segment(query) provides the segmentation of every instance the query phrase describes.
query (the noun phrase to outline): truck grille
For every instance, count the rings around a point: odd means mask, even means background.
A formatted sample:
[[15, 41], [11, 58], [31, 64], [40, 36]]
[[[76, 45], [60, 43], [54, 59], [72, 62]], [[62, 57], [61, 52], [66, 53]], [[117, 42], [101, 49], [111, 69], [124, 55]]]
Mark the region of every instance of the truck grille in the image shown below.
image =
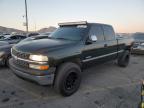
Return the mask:
[[12, 50], [12, 54], [17, 57], [24, 59], [29, 59], [30, 54], [22, 53], [24, 52], [19, 52], [13, 49]]
[[18, 60], [13, 59], [13, 62], [17, 65], [23, 67], [29, 67], [29, 64], [28, 63], [24, 61]]
[[29, 63], [25, 61], [14, 58], [17, 57], [23, 59], [29, 59], [30, 54], [22, 53], [24, 52], [19, 52], [13, 49], [12, 50], [12, 55], [16, 56], [14, 57], [13, 58], [13, 62], [17, 65], [23, 67], [29, 67]]

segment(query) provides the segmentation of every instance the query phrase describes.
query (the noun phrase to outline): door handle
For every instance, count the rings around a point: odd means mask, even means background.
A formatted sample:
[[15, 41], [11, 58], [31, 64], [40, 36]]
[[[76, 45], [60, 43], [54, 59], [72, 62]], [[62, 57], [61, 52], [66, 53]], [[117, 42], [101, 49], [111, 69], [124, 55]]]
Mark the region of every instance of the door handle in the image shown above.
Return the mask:
[[105, 44], [104, 43], [104, 47], [107, 47], [109, 45]]

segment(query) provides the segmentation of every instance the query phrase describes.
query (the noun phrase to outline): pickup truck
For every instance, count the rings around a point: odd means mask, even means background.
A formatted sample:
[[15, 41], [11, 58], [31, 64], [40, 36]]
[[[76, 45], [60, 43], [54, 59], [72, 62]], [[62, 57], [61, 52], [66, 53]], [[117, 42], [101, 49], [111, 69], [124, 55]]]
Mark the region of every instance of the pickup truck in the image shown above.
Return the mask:
[[126, 67], [128, 64], [130, 59], [130, 55], [132, 43], [132, 40], [122, 38], [118, 40], [115, 36], [115, 33], [111, 25], [94, 23], [89, 23], [85, 21], [80, 22], [74, 22], [60, 23], [58, 29], [49, 36], [49, 39], [34, 40], [30, 42], [22, 43], [16, 44], [18, 45], [13, 46], [11, 53], [13, 58], [9, 60], [10, 67], [15, 74], [19, 77], [23, 79], [35, 82], [41, 85], [53, 85], [54, 89], [59, 93], [64, 96], [69, 96], [76, 92], [80, 86], [83, 67], [87, 64], [92, 63], [103, 63], [112, 60], [117, 60], [119, 66]]

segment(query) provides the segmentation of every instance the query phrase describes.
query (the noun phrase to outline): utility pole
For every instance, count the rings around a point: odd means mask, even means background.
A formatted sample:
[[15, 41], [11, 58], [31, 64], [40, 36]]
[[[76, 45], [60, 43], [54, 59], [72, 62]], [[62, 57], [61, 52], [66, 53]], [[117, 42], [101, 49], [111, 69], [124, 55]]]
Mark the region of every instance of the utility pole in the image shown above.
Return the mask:
[[25, 0], [25, 8], [26, 20], [26, 29], [27, 35], [29, 31], [28, 26], [28, 20], [27, 7], [27, 0]]

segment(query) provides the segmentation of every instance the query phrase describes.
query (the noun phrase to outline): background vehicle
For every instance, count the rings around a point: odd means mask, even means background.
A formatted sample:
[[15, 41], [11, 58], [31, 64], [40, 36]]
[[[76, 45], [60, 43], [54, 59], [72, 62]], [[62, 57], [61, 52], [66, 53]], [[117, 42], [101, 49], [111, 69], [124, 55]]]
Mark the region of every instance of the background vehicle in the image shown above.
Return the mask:
[[13, 45], [17, 43], [26, 38], [26, 36], [20, 35], [3, 35], [5, 36], [1, 36], [0, 43], [0, 65], [9, 65], [9, 62], [8, 62], [11, 57], [11, 49]]
[[60, 26], [55, 32], [51, 34], [49, 39], [45, 39], [35, 40], [28, 42], [24, 43], [20, 43], [16, 45], [12, 48], [12, 59], [10, 59], [10, 66], [14, 73], [21, 78], [30, 80], [36, 82], [41, 85], [46, 85], [53, 84], [56, 91], [60, 93], [65, 96], [69, 96], [76, 92], [80, 86], [82, 69], [80, 69], [84, 66], [91, 63], [103, 63], [112, 60], [117, 60], [119, 66], [125, 67], [128, 65], [130, 58], [130, 53], [133, 40], [129, 38], [116, 38], [115, 33], [112, 26], [104, 24], [93, 23], [89, 23], [85, 22], [80, 22], [60, 23], [59, 26]]
[[[6, 45], [1, 45], [0, 48], [0, 65], [7, 65], [8, 67], [9, 63], [9, 59], [11, 58], [11, 49], [13, 45], [14, 44], [4, 44]], [[0, 41], [0, 43], [1, 43], [1, 42]], [[3, 43], [3, 42], [2, 41], [2, 43]]]
[[[7, 42], [0, 42], [0, 65], [9, 65], [8, 62], [11, 57], [11, 49], [14, 44], [10, 44]], [[23, 42], [22, 43], [34, 40], [37, 40], [46, 38], [47, 40], [48, 36], [44, 35], [46, 36], [37, 36], [29, 37], [19, 42]]]
[[10, 44], [15, 44], [26, 38], [26, 36], [20, 35], [6, 35], [2, 37], [1, 37], [0, 41], [5, 41], [9, 43]]
[[37, 36], [41, 34], [37, 33], [30, 33], [29, 32], [28, 37]]
[[4, 40], [2, 39], [6, 38], [10, 36], [10, 34], [5, 34], [7, 35], [2, 34], [4, 35], [0, 35], [0, 40]]
[[29, 37], [21, 41], [22, 42], [26, 42], [36, 40], [43, 39], [47, 39], [49, 37], [46, 35], [37, 35], [39, 36], [35, 36]]
[[53, 32], [48, 32], [44, 33], [39, 34], [41, 35], [48, 35], [48, 36]]
[[142, 44], [143, 42], [144, 44], [144, 33], [135, 33], [135, 35], [134, 33], [132, 37], [134, 38], [134, 43], [133, 47], [135, 48]]
[[141, 44], [135, 48], [132, 49], [132, 53], [135, 54], [144, 54], [144, 43]]
[[0, 46], [7, 45], [9, 45], [9, 43], [4, 41], [1, 41], [0, 44]]

